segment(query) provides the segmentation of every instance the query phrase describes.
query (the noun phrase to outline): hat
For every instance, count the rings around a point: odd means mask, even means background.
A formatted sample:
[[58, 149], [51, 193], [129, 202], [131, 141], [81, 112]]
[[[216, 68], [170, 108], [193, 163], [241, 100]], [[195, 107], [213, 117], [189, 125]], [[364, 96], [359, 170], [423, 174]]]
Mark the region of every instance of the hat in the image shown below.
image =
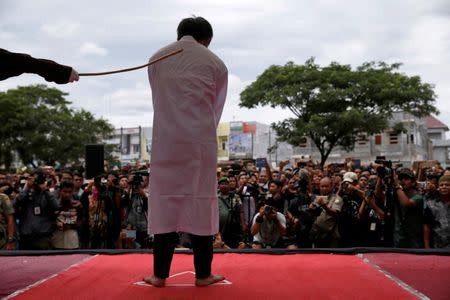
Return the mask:
[[343, 182], [348, 182], [352, 183], [358, 181], [358, 177], [356, 173], [352, 172], [346, 172], [343, 177]]
[[397, 171], [397, 174], [399, 179], [408, 178], [413, 180], [417, 179], [416, 178], [412, 170], [408, 168], [401, 168], [401, 169]]
[[224, 182], [229, 183], [229, 181], [228, 177], [221, 177], [218, 182], [218, 184], [220, 184]]

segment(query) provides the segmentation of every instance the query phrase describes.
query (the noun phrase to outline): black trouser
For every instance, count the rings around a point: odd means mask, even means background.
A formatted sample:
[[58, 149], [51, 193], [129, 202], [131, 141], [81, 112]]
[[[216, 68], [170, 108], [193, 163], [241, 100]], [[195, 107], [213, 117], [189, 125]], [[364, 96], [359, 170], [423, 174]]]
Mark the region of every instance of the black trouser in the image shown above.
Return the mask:
[[[153, 251], [154, 263], [154, 275], [159, 278], [165, 278], [169, 277], [170, 266], [175, 248], [178, 239], [178, 235], [175, 231], [170, 233], [162, 234], [154, 234], [154, 247]], [[194, 255], [194, 264], [197, 279], [203, 279], [211, 275], [211, 267], [213, 256], [213, 245], [212, 236], [205, 236], [191, 235], [191, 239]]]

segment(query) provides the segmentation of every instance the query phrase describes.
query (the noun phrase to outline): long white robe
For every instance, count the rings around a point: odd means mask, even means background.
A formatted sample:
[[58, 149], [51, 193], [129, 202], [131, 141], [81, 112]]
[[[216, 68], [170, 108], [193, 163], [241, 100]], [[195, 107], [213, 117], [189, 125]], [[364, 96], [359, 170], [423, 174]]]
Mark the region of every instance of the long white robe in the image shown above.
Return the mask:
[[197, 42], [190, 36], [185, 36], [179, 40], [161, 49], [149, 59], [152, 60], [183, 47], [183, 52], [150, 66], [148, 71], [152, 94], [154, 111], [149, 204], [149, 233], [158, 234], [179, 231], [200, 235], [212, 235], [218, 232], [219, 225], [216, 175], [217, 161], [217, 137], [216, 132], [226, 98], [228, 77], [228, 71], [223, 62], [207, 48]]

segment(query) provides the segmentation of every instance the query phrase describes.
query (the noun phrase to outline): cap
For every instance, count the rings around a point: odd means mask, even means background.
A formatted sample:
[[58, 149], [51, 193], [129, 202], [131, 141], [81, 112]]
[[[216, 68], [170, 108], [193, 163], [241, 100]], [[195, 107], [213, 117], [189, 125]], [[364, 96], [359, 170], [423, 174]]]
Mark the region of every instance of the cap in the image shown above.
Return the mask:
[[346, 172], [343, 177], [343, 182], [348, 182], [352, 183], [358, 181], [358, 177], [356, 173], [352, 172]]
[[221, 177], [218, 182], [218, 184], [219, 184], [224, 182], [229, 183], [229, 181], [228, 177]]

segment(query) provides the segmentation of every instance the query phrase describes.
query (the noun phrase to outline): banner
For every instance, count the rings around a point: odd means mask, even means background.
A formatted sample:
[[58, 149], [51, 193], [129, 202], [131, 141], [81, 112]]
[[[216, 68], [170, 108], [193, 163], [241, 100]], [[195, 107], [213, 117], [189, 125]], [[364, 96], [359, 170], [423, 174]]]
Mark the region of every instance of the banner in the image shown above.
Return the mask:
[[244, 122], [242, 128], [242, 132], [244, 133], [248, 133], [255, 134], [256, 132], [256, 122]]
[[229, 144], [229, 159], [243, 159], [252, 158], [253, 154], [252, 143], [252, 134], [246, 133], [230, 133]]

